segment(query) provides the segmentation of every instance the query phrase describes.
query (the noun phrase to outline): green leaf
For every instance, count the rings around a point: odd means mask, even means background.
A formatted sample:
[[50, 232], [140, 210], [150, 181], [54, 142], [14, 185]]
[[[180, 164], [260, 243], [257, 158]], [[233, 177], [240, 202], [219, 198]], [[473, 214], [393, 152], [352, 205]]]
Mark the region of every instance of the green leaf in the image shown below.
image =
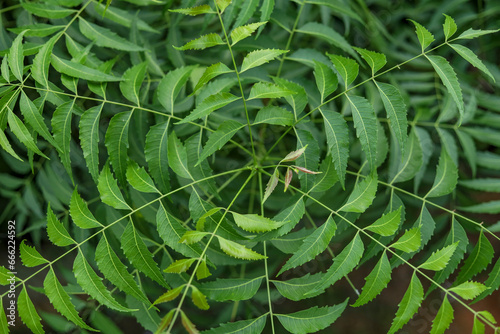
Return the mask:
[[125, 307], [118, 303], [112, 296], [110, 291], [106, 289], [106, 288], [102, 282], [102, 278], [98, 276], [86, 260], [81, 251], [79, 251], [74, 261], [73, 270], [77, 282], [83, 290], [100, 303], [112, 309], [123, 312], [134, 311]]
[[364, 252], [364, 245], [358, 232], [348, 245], [334, 258], [333, 263], [328, 270], [320, 283], [315, 286], [311, 291], [307, 292], [307, 296], [315, 293], [319, 290], [323, 290], [332, 285], [353, 270], [359, 262]]
[[314, 71], [313, 73], [315, 78], [316, 84], [321, 96], [321, 101], [323, 101], [331, 94], [337, 89], [338, 84], [338, 80], [337, 76], [330, 67], [323, 63], [314, 60]]
[[25, 2], [27, 3], [22, 3], [22, 7], [29, 12], [37, 16], [52, 19], [58, 19], [63, 18], [76, 12], [75, 10], [66, 8], [60, 6], [43, 3], [37, 3], [29, 2], [31, 3]]
[[41, 319], [39, 316], [33, 303], [29, 297], [26, 288], [23, 283], [23, 288], [19, 294], [17, 302], [17, 307], [19, 315], [22, 321], [33, 333], [37, 334], [41, 334], [45, 333], [42, 327], [41, 323]]
[[209, 33], [211, 34], [204, 35], [196, 39], [192, 40], [181, 47], [178, 47], [174, 46], [175, 49], [183, 51], [184, 50], [201, 50], [218, 45], [220, 45], [225, 44], [219, 35], [215, 33]]
[[477, 30], [470, 28], [464, 32], [455, 39], [473, 39], [484, 35], [498, 32], [500, 29], [494, 30]]
[[479, 295], [483, 292], [488, 289], [488, 287], [478, 282], [471, 281], [467, 281], [457, 286], [450, 288], [449, 291], [455, 293], [464, 299], [469, 300], [473, 299]]
[[410, 21], [415, 25], [416, 31], [417, 36], [422, 48], [422, 52], [435, 40], [434, 36], [424, 27], [418, 23], [412, 20], [408, 20]]
[[495, 178], [476, 178], [478, 179], [474, 179], [459, 181], [459, 185], [463, 186], [467, 188], [477, 190], [489, 192], [500, 192], [500, 180]]
[[416, 251], [421, 245], [421, 227], [415, 227], [408, 230], [399, 238], [397, 242], [393, 243], [390, 247], [400, 250], [404, 252], [409, 253]]
[[411, 319], [418, 310], [423, 300], [424, 293], [422, 285], [415, 272], [411, 280], [410, 284], [401, 301], [397, 312], [390, 329], [388, 333], [393, 334], [397, 332], [401, 328]]
[[216, 4], [219, 9], [221, 13], [222, 14], [225, 10], [231, 3], [232, 0], [216, 0]]
[[76, 243], [71, 237], [67, 231], [62, 223], [58, 221], [58, 220], [50, 207], [50, 202], [47, 209], [47, 230], [48, 236], [51, 242], [56, 245], [60, 247], [71, 245]]
[[476, 298], [473, 303], [474, 303], [481, 300], [487, 296], [491, 295], [494, 292], [500, 287], [500, 259], [498, 260], [497, 260], [494, 266], [491, 270], [488, 275], [488, 279], [483, 284], [489, 288], [486, 290], [477, 297]]
[[72, 119], [73, 109], [75, 105], [75, 100], [71, 100], [64, 103], [57, 107], [53, 114], [51, 122], [52, 127], [55, 141], [60, 149], [59, 154], [61, 161], [69, 175], [72, 179], [72, 171], [70, 157], [71, 131], [71, 125]]
[[192, 293], [192, 300], [195, 305], [200, 309], [203, 310], [207, 310], [210, 308], [206, 298], [204, 294], [200, 291], [193, 285], [191, 285]]
[[467, 236], [463, 228], [457, 220], [453, 218], [451, 228], [445, 241], [444, 246], [447, 246], [452, 244], [458, 242], [458, 246], [450, 259], [445, 269], [437, 273], [433, 279], [437, 282], [440, 283], [444, 282], [449, 276], [458, 266], [465, 254], [467, 247], [468, 241]]
[[445, 195], [451, 193], [456, 188], [458, 177], [458, 170], [456, 166], [453, 162], [448, 154], [445, 149], [442, 149], [437, 168], [437, 171], [433, 186], [432, 187], [427, 194], [426, 197], [437, 197]]
[[164, 268], [164, 272], [169, 273], [181, 273], [186, 272], [197, 259], [193, 258], [189, 259], [183, 259], [177, 260], [171, 264], [165, 269]]
[[8, 63], [12, 73], [19, 81], [23, 81], [24, 57], [23, 53], [24, 49], [22, 43], [24, 34], [26, 33], [26, 30], [20, 33], [13, 41], [9, 51], [8, 58]]
[[221, 249], [229, 256], [241, 259], [250, 260], [259, 260], [267, 258], [267, 257], [260, 254], [250, 249], [249, 249], [242, 245], [233, 241], [228, 240], [217, 235], [215, 236], [218, 238]]
[[459, 83], [455, 72], [452, 67], [444, 57], [438, 56], [426, 56], [429, 61], [438, 75], [452, 97], [456, 104], [459, 110], [461, 119], [463, 117], [464, 109], [464, 105], [461, 88]]
[[50, 133], [46, 125], [43, 117], [38, 109], [32, 101], [28, 98], [24, 92], [22, 92], [19, 104], [22, 113], [27, 123], [39, 134], [58, 150], [60, 149], [58, 145]]
[[338, 177], [343, 188], [345, 184], [345, 177], [349, 155], [349, 136], [347, 124], [341, 114], [333, 111], [324, 111], [322, 113], [328, 146], [329, 152], [332, 158]]
[[495, 214], [500, 213], [500, 200], [495, 200], [497, 201], [493, 201], [485, 202], [475, 205], [464, 207], [459, 207], [460, 210], [468, 212], [480, 213], [484, 213]]
[[208, 140], [205, 145], [198, 161], [195, 165], [199, 164], [215, 152], [223, 147], [234, 135], [238, 131], [245, 126], [245, 125], [233, 120], [227, 120], [222, 123], [215, 132], [211, 134]]
[[435, 317], [432, 324], [432, 329], [430, 334], [442, 334], [447, 330], [454, 318], [453, 313], [454, 313], [453, 308], [449, 301], [447, 296], [445, 296], [436, 316]]
[[[200, 231], [187, 231], [178, 242], [183, 243], [189, 245], [201, 241], [205, 236], [210, 234], [211, 233]], [[197, 225], [200, 224], [204, 224], [206, 217], [203, 217], [198, 220]], [[220, 211], [220, 208], [216, 208], [214, 209], [219, 209]], [[200, 221], [203, 221], [203, 223], [200, 223]], [[212, 212], [211, 214], [215, 213], [216, 212]], [[210, 213], [210, 211], [206, 213]]]
[[41, 23], [26, 25], [18, 27], [12, 28], [7, 29], [15, 33], [15, 34], [19, 34], [26, 30], [27, 30], [24, 36], [44, 37], [49, 36], [63, 29], [66, 26], [60, 25], [53, 25]]
[[168, 285], [165, 281], [156, 263], [153, 258], [153, 256], [136, 230], [131, 220], [121, 236], [121, 246], [126, 256], [129, 260], [131, 264], [141, 272], [164, 287], [168, 287]]
[[120, 81], [120, 90], [124, 97], [138, 106], [140, 103], [140, 99], [139, 95], [141, 86], [145, 78], [147, 70], [147, 62], [143, 62], [130, 68], [123, 74], [122, 81]]
[[357, 78], [359, 71], [359, 65], [355, 60], [337, 55], [326, 54], [330, 59], [334, 65], [337, 71], [343, 79], [344, 83], [345, 89]]
[[401, 211], [402, 207], [399, 207], [398, 209], [387, 213], [383, 215], [372, 224], [366, 227], [365, 229], [376, 233], [383, 236], [390, 236], [394, 234], [398, 229], [399, 225], [401, 221]]
[[[301, 155], [297, 158], [295, 168], [301, 167], [306, 169], [310, 171], [317, 171], [319, 163], [320, 150], [319, 145], [317, 139], [313, 136], [311, 132], [307, 130], [297, 129], [295, 131], [297, 140], [296, 149], [299, 150], [304, 149], [307, 145], [307, 150]], [[301, 187], [303, 191], [308, 191], [313, 188], [315, 184], [316, 176], [313, 174], [302, 172], [298, 174], [301, 183]], [[290, 225], [286, 225], [282, 228], [284, 228]]]
[[386, 253], [385, 251], [376, 265], [370, 273], [365, 279], [366, 282], [362, 289], [362, 291], [355, 303], [351, 306], [358, 307], [363, 305], [374, 299], [376, 296], [380, 294], [382, 290], [386, 288], [388, 284], [391, 279], [391, 275], [392, 269]]
[[145, 152], [145, 157], [148, 164], [149, 170], [153, 178], [161, 191], [166, 192], [170, 187], [168, 156], [168, 129], [169, 121], [157, 124], [151, 127], [146, 136], [146, 140], [144, 152]]
[[20, 257], [22, 261], [24, 266], [29, 267], [33, 267], [49, 262], [44, 258], [43, 258], [35, 248], [30, 246], [25, 243], [26, 240], [22, 240], [21, 244], [20, 245]]
[[244, 2], [239, 3], [241, 4], [241, 9], [240, 11], [237, 19], [233, 26], [233, 29], [240, 26], [244, 24], [252, 17], [258, 6], [259, 2], [258, 0], [248, 0]]
[[443, 25], [443, 29], [446, 41], [455, 34], [456, 30], [457, 30], [457, 26], [453, 18], [445, 14], [443, 14], [445, 17], [445, 21]]
[[100, 82], [119, 81], [122, 79], [117, 77], [110, 75], [98, 70], [88, 67], [79, 63], [74, 62], [65, 60], [58, 57], [51, 53], [51, 63], [54, 68], [59, 72], [65, 74], [69, 76], [86, 80]]
[[262, 202], [263, 204], [267, 200], [272, 193], [276, 187], [279, 181], [279, 172], [277, 168], [276, 168], [267, 184]]
[[0, 146], [8, 153], [15, 158], [20, 161], [23, 161], [15, 152], [9, 142], [4, 132], [0, 129]]
[[259, 82], [254, 84], [247, 99], [247, 101], [252, 99], [277, 98], [283, 97], [295, 94], [295, 92], [288, 89], [284, 87], [270, 83], [263, 82]]
[[2, 77], [6, 82], [10, 83], [10, 73], [8, 61], [8, 56], [7, 54], [3, 57], [2, 62], [0, 68], [1, 73]]
[[339, 179], [336, 173], [332, 160], [326, 157], [322, 162], [320, 166], [320, 170], [321, 174], [320, 176], [316, 178], [314, 187], [311, 190], [311, 192], [323, 192], [328, 190], [336, 184]]
[[108, 29], [89, 22], [85, 20], [81, 17], [79, 17], [79, 28], [81, 33], [86, 37], [95, 43], [97, 46], [119, 50], [132, 52], [135, 51], [143, 51], [144, 49], [126, 39], [119, 36], [115, 33]]
[[377, 189], [378, 180], [376, 174], [373, 174], [368, 176], [357, 184], [346, 202], [338, 211], [353, 212], [363, 213], [372, 203], [375, 197]]
[[407, 109], [402, 96], [398, 89], [394, 86], [389, 84], [375, 82], [378, 89], [388, 117], [390, 121], [390, 125], [399, 143], [402, 152], [405, 152], [405, 146], [407, 139], [407, 129], [408, 125], [407, 120]]
[[193, 90], [193, 94], [194, 93], [200, 89], [205, 86], [206, 82], [207, 83], [214, 78], [222, 74], [233, 72], [233, 70], [232, 70], [222, 63], [220, 62], [207, 67], [206, 69]]
[[288, 104], [292, 106], [295, 118], [296, 119], [299, 114], [304, 110], [308, 103], [308, 97], [304, 87], [294, 82], [274, 76], [272, 79], [277, 85], [287, 89], [294, 92], [292, 95], [285, 95], [284, 97]]
[[285, 264], [278, 273], [279, 276], [285, 271], [299, 266], [313, 259], [327, 248], [337, 229], [335, 222], [331, 216], [329, 216], [325, 223], [316, 229], [308, 236], [304, 239], [301, 245], [293, 255]]
[[41, 152], [36, 145], [33, 138], [28, 130], [24, 124], [12, 111], [8, 106], [7, 116], [10, 129], [19, 140], [22, 143], [29, 149], [34, 152], [41, 156], [45, 157], [46, 159], [50, 159], [46, 155]]
[[364, 49], [355, 47], [354, 48], [368, 64], [372, 70], [372, 76], [374, 76], [376, 72], [378, 72], [387, 62], [386, 57], [384, 54]]
[[443, 248], [437, 251], [432, 253], [430, 257], [422, 264], [418, 268], [436, 271], [439, 271], [445, 268], [451, 258], [457, 247], [459, 242], [456, 242]]
[[485, 332], [485, 325], [478, 317], [474, 317], [474, 321], [472, 330], [471, 334], [484, 334]]
[[320, 23], [314, 22], [309, 22], [296, 30], [296, 32], [303, 33], [310, 35], [315, 36], [325, 41], [334, 46], [339, 48], [348, 53], [353, 57], [357, 57], [357, 55], [347, 41], [341, 35], [331, 28], [326, 25]]
[[126, 203], [116, 181], [113, 176], [111, 172], [108, 163], [103, 168], [99, 176], [97, 185], [100, 195], [102, 202], [108, 205], [117, 209], [131, 210], [130, 206]]
[[81, 117], [79, 125], [80, 133], [79, 131], [80, 143], [87, 166], [94, 181], [97, 181], [99, 176], [99, 122], [102, 109], [104, 104], [88, 108]]
[[2, 332], [3, 333], [8, 333], [10, 332], [8, 326], [9, 328], [6, 316], [4, 307], [3, 306], [3, 298], [1, 298], [0, 301], [0, 329]]
[[258, 23], [254, 23], [238, 27], [233, 30], [230, 35], [232, 42], [232, 46], [239, 42], [240, 41], [250, 36], [261, 26], [267, 23], [268, 22], [256, 22]]
[[267, 106], [259, 110], [257, 114], [253, 124], [260, 124], [264, 123], [276, 125], [287, 126], [292, 126], [294, 122], [294, 118], [292, 114], [286, 109], [275, 106]]
[[219, 302], [226, 301], [237, 301], [250, 299], [257, 293], [262, 281], [262, 277], [258, 277], [250, 279], [246, 278], [236, 279], [217, 279], [213, 281], [201, 284], [200, 289], [208, 298]]
[[272, 282], [278, 290], [280, 294], [286, 298], [294, 301], [298, 301], [307, 298], [315, 297], [323, 292], [321, 289], [316, 292], [311, 294], [306, 294], [311, 291], [311, 289], [319, 284], [322, 280], [325, 274], [321, 272], [311, 275], [309, 273], [301, 277], [295, 278], [285, 281], [280, 281], [272, 280]]
[[126, 185], [126, 173], [129, 157], [128, 158], [129, 138], [129, 125], [132, 118], [133, 111], [128, 111], [126, 112], [122, 112], [114, 115], [111, 119], [108, 126], [105, 137], [105, 143], [109, 156], [110, 161], [118, 180], [121, 185]]
[[371, 169], [372, 170], [376, 169], [376, 164], [378, 133], [378, 129], [376, 121], [376, 117], [372, 106], [365, 97], [355, 96], [350, 96], [346, 95], [350, 103], [354, 121], [354, 125], [356, 129], [356, 136], [360, 139], [361, 145]]
[[287, 222], [277, 222], [265, 217], [255, 214], [247, 214], [243, 215], [235, 212], [232, 212], [233, 217], [237, 226], [241, 228], [246, 231], [255, 233], [272, 231], [280, 227]]
[[209, 270], [205, 260], [202, 260], [199, 264], [198, 268], [196, 270], [196, 276], [197, 280], [201, 280], [208, 277], [212, 275]]
[[288, 52], [287, 50], [271, 49], [263, 49], [261, 50], [256, 50], [251, 52], [247, 54], [243, 60], [241, 68], [240, 73], [242, 73], [252, 68], [258, 67], [273, 60], [283, 54]]
[[469, 280], [480, 272], [484, 271], [491, 262], [494, 255], [494, 250], [491, 244], [484, 234], [482, 229], [478, 241], [473, 250], [469, 256], [465, 261], [456, 279], [455, 283], [459, 284]]
[[155, 186], [153, 181], [149, 175], [142, 166], [141, 168], [136, 162], [130, 160], [127, 168], [126, 175], [128, 183], [134, 188], [139, 191], [147, 193], [159, 193]]
[[127, 270], [126, 266], [121, 261], [116, 254], [109, 243], [104, 233], [99, 242], [95, 251], [95, 257], [98, 268], [106, 278], [114, 285], [120, 289], [120, 290], [149, 305], [150, 302], [138, 286], [133, 277]]
[[292, 333], [297, 334], [314, 333], [327, 327], [337, 320], [337, 319], [343, 312], [347, 305], [348, 300], [345, 300], [343, 303], [328, 307], [319, 307], [315, 306], [305, 310], [289, 314], [274, 314], [278, 319], [285, 329]]
[[423, 164], [423, 150], [416, 132], [417, 130], [414, 128], [410, 133], [402, 159], [399, 163], [396, 174], [390, 183], [404, 182], [413, 179], [419, 172]]
[[195, 66], [189, 66], [185, 67], [181, 67], [169, 72], [168, 74], [163, 77], [158, 86], [157, 93], [158, 100], [167, 112], [173, 113], [174, 109], [175, 101], [181, 90], [183, 88], [190, 76], [192, 71], [197, 67]]
[[182, 291], [185, 285], [182, 285], [174, 289], [168, 291], [164, 293], [164, 294], [154, 301], [153, 305], [166, 302], [171, 301], [178, 297], [179, 295]]
[[216, 12], [212, 10], [212, 8], [208, 5], [200, 5], [193, 7], [187, 8], [173, 9], [169, 9], [170, 13], [171, 12], [179, 13], [185, 15], [194, 16], [202, 14], [215, 14]]
[[97, 331], [86, 324], [79, 316], [74, 306], [71, 302], [70, 297], [58, 280], [52, 268], [51, 268], [47, 274], [43, 283], [45, 293], [56, 310], [67, 319], [75, 324], [80, 327], [92, 331]]
[[220, 92], [210, 96], [205, 99], [187, 116], [176, 124], [181, 124], [194, 121], [198, 119], [210, 115], [214, 111], [219, 109], [231, 103], [240, 99], [241, 98], [226, 92]]
[[178, 219], [164, 209], [161, 205], [157, 212], [157, 229], [160, 236], [164, 241], [167, 246], [187, 257], [200, 257], [202, 252], [200, 246], [196, 244], [190, 245], [184, 244], [186, 243], [181, 243], [181, 239], [185, 234], [187, 230]]
[[168, 163], [170, 167], [175, 173], [181, 177], [188, 179], [193, 179], [189, 171], [187, 164], [187, 153], [186, 149], [181, 141], [177, 137], [174, 131], [168, 136]]
[[158, 31], [150, 26], [144, 21], [139, 18], [133, 11], [131, 12], [107, 5], [100, 3], [94, 3], [94, 8], [96, 12], [103, 17], [128, 28], [132, 28], [133, 24], [137, 29], [141, 30], [154, 33], [159, 33]]
[[461, 56], [467, 61], [475, 67], [477, 68], [486, 74], [495, 82], [495, 79], [491, 73], [488, 69], [476, 55], [468, 48], [464, 46], [457, 44], [447, 44], [451, 47]]
[[203, 332], [203, 334], [260, 334], [264, 329], [266, 323], [267, 315], [263, 315], [258, 318], [233, 322], [222, 324], [220, 326]]

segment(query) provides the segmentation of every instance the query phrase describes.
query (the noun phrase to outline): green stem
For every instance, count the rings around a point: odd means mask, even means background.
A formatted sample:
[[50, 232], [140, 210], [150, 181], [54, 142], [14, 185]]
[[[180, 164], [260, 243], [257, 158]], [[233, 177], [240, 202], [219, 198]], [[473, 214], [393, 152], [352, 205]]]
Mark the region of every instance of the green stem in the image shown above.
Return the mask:
[[255, 165], [257, 165], [257, 156], [256, 158], [254, 143], [252, 131], [248, 110], [245, 97], [243, 88], [239, 74], [238, 68], [236, 62], [229, 39], [227, 32], [224, 25], [220, 11], [215, 0], [214, 0], [215, 8], [216, 8], [221, 27], [223, 31], [225, 38], [231, 57], [236, 75], [241, 94], [244, 107], [245, 114], [247, 122], [247, 125], [249, 132], [251, 147], [253, 160]]
[[[285, 47], [285, 50], [289, 50], [291, 43], [291, 42], [296, 31], [296, 28], [298, 24], [299, 20], [305, 4], [303, 1], [300, 5], [294, 24], [291, 31]], [[285, 58], [285, 55], [282, 55], [280, 61], [279, 67], [276, 76], [279, 77], [281, 73]]]
[[169, 327], [166, 333], [170, 333], [180, 312], [181, 308], [186, 296], [189, 289], [194, 279], [197, 270], [206, 253], [211, 242], [216, 235], [216, 233], [222, 222], [225, 218], [230, 209], [246, 186], [249, 181], [251, 180], [255, 173], [254, 169], [250, 174], [236, 194], [233, 199], [225, 210], [222, 216], [211, 235], [202, 252], [195, 266], [188, 282], [183, 292], [182, 296], [180, 300], [173, 316]]

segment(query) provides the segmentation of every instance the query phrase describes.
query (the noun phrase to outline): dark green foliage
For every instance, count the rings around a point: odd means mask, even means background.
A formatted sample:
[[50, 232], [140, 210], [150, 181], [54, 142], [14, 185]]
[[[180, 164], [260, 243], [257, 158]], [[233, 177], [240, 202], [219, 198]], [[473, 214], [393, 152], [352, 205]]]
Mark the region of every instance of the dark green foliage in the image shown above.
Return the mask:
[[[15, 285], [20, 327], [35, 333], [101, 331], [107, 333], [150, 331], [156, 333], [307, 333], [345, 330], [349, 315], [361, 320], [380, 294], [389, 294], [396, 275], [406, 289], [390, 307], [390, 317], [381, 325], [389, 334], [402, 330], [432, 295], [441, 302], [427, 331], [438, 334], [452, 326], [458, 305], [467, 311], [476, 333], [500, 329], [490, 312], [468, 306], [491, 295], [500, 287], [500, 262], [497, 258], [500, 202], [494, 195], [500, 192], [500, 116], [498, 51], [492, 15], [500, 12], [495, 6], [477, 14], [473, 4], [454, 1], [446, 16], [428, 2], [401, 3], [382, 19], [389, 5], [382, 1], [251, 0], [179, 1], [135, 0], [118, 1], [74, 0], [6, 1], [2, 5], [0, 84], [0, 185], [2, 234], [9, 219], [15, 219], [21, 267]], [[5, 310], [10, 298], [5, 288], [0, 299], [0, 333], [9, 332]], [[7, 267], [0, 267], [0, 284], [9, 286]], [[39, 306], [44, 294], [54, 310]]]

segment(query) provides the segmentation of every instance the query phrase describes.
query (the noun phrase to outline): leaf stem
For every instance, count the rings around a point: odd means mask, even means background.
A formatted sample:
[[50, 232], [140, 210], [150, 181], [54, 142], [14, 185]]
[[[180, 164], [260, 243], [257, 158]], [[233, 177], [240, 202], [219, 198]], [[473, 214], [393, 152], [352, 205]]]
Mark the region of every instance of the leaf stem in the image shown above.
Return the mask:
[[255, 174], [255, 169], [251, 169], [251, 173], [235, 195], [233, 199], [225, 210], [214, 230], [211, 234], [209, 239], [206, 244], [200, 256], [197, 261], [189, 280], [185, 287], [184, 291], [173, 316], [169, 327], [168, 328], [167, 333], [170, 333], [181, 310], [182, 305], [184, 301], [188, 291], [193, 281], [197, 270], [206, 253], [211, 242], [215, 236], [218, 229], [227, 214], [234, 203], [246, 186], [248, 182], [252, 179]]
[[[285, 49], [285, 50], [289, 50], [290, 45], [294, 35], [302, 12], [305, 4], [305, 1], [300, 4], [300, 5], [295, 21], [286, 44]], [[286, 56], [285, 54], [281, 56], [279, 67], [276, 76], [279, 77], [281, 73], [284, 62]]]
[[214, 0], [215, 8], [216, 8], [221, 27], [223, 31], [225, 38], [231, 57], [236, 75], [242, 98], [242, 101], [244, 106], [245, 114], [247, 122], [247, 126], [249, 131], [250, 140], [254, 165], [257, 166], [257, 160], [251, 125], [247, 106], [243, 88], [239, 74], [238, 68], [236, 62], [229, 39], [229, 37], [225, 28], [219, 8], [216, 1]]

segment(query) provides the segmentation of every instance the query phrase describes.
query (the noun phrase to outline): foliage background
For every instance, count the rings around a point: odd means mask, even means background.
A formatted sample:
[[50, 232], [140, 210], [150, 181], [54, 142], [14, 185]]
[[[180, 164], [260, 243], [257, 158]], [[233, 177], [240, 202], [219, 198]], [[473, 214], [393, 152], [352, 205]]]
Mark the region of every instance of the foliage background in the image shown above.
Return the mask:
[[[43, 112], [43, 116], [57, 144], [69, 144], [68, 149], [59, 151], [25, 121], [39, 148], [50, 160], [26, 150], [7, 126], [6, 100], [1, 100], [2, 110], [1, 126], [15, 150], [24, 161], [20, 163], [2, 149], [0, 166], [1, 226], [3, 234], [8, 219], [16, 218], [18, 243], [24, 239], [47, 259], [54, 260], [63, 252], [55, 240], [49, 240], [46, 233], [48, 203], [74, 240], [81, 242], [94, 233], [75, 225], [68, 209], [75, 186], [98, 221], [106, 225], [123, 216], [125, 211], [112, 209], [97, 188], [97, 172], [92, 175], [82, 147], [93, 140], [81, 136], [81, 114], [105, 101], [99, 123], [99, 173], [110, 157], [111, 168], [128, 203], [134, 208], [153, 200], [157, 195], [134, 190], [124, 172], [116, 169], [121, 158], [145, 167], [162, 193], [189, 184], [189, 179], [169, 160], [169, 182], [162, 185], [146, 153], [147, 133], [172, 111], [158, 93], [160, 80], [182, 66], [199, 65], [187, 73], [175, 105], [175, 116], [169, 124], [184, 145], [201, 127], [190, 124], [172, 125], [188, 114], [219, 86], [226, 84], [237, 97], [241, 95], [233, 73], [221, 75], [217, 84], [193, 97], [189, 97], [206, 67], [220, 61], [233, 70], [232, 58], [225, 45], [198, 51], [177, 51], [171, 45], [180, 46], [204, 33], [223, 33], [216, 15], [185, 16], [168, 10], [193, 6], [193, 1], [157, 3], [146, 0], [114, 1], [103, 18], [104, 4], [92, 1], [80, 12], [87, 1], [45, 1], [50, 5], [62, 5], [75, 9], [68, 16], [54, 19], [32, 15], [16, 1], [2, 1], [0, 40], [0, 50], [8, 50], [22, 27], [36, 22], [64, 26], [64, 38], [54, 46], [54, 55], [97, 69], [103, 60], [115, 59], [112, 74], [119, 78], [133, 66], [140, 70], [141, 88], [121, 88], [118, 83], [109, 82], [104, 99], [84, 80], [74, 81], [51, 66], [49, 70], [50, 91], [60, 90], [63, 94], [49, 94], [26, 73], [24, 92]], [[496, 82], [471, 65], [447, 46], [434, 52], [447, 59], [457, 74], [464, 96], [468, 121], [462, 125], [474, 130], [465, 133], [474, 143], [474, 152], [469, 154], [457, 132], [458, 110], [436, 73], [425, 59], [419, 58], [381, 77], [381, 81], [395, 85], [406, 102], [409, 124], [424, 129], [431, 141], [422, 151], [433, 149], [428, 163], [416, 178], [420, 180], [420, 190], [413, 178], [397, 185], [411, 194], [399, 194], [406, 208], [406, 218], [399, 235], [422, 215], [420, 200], [432, 186], [440, 152], [445, 148], [458, 165], [459, 180], [485, 179], [492, 183], [470, 186], [460, 182], [451, 194], [430, 200], [449, 211], [426, 205], [436, 224], [430, 243], [410, 262], [417, 265], [442, 246], [451, 225], [454, 210], [500, 199], [498, 184], [500, 133], [498, 34], [490, 34], [464, 43], [486, 64]], [[318, 4], [277, 0], [271, 17], [257, 39], [250, 37], [233, 46], [237, 67], [250, 50], [272, 48], [290, 50], [283, 62], [280, 57], [241, 76], [246, 96], [255, 82], [274, 81], [270, 76], [278, 76], [302, 84], [307, 100], [306, 112], [314, 109], [320, 102], [311, 59], [326, 60], [325, 52], [358, 58], [361, 68], [356, 84], [371, 77], [371, 69], [350, 47], [339, 47], [339, 42], [304, 33], [300, 28], [315, 22], [331, 27], [351, 45], [383, 53], [388, 58], [385, 70], [416, 56], [421, 50], [411, 19], [423, 24], [442, 43], [443, 12], [454, 18], [459, 28], [457, 35], [470, 28], [487, 30], [499, 28], [500, 3], [478, 1], [328, 1]], [[264, 282], [251, 300], [219, 303], [209, 300], [210, 310], [200, 311], [188, 300], [181, 307], [198, 328], [207, 329], [232, 320], [255, 318], [267, 312], [270, 304], [276, 313], [286, 314], [316, 306], [338, 304], [349, 297], [351, 305], [357, 296], [344, 278], [317, 297], [296, 302], [283, 298], [271, 283], [269, 289]], [[388, 330], [412, 276], [413, 269], [405, 264], [394, 269], [388, 288], [372, 302], [359, 308], [348, 307], [332, 327], [340, 333], [371, 333], [376, 325]], [[140, 325], [145, 313], [129, 314], [116, 312], [88, 298], [78, 285], [71, 270], [76, 251], [54, 263], [57, 278], [66, 286], [82, 318], [92, 327], [111, 333], [144, 331]], [[248, 262], [219, 256], [217, 269], [211, 269], [214, 278], [258, 277], [268, 270], [270, 279], [285, 280], [327, 270], [332, 264], [328, 250], [306, 264], [276, 276], [289, 257], [267, 241], [268, 261]], [[162, 200], [166, 209], [195, 229], [190, 219], [201, 216], [189, 204], [193, 191], [205, 199], [221, 191], [213, 200], [215, 206], [228, 207], [248, 175], [241, 173], [234, 180], [228, 175], [175, 194], [171, 201]], [[262, 214], [272, 219], [299, 189], [308, 189], [304, 175], [292, 182], [292, 189], [285, 193], [281, 184], [261, 208], [262, 194], [273, 168], [266, 168], [258, 172], [234, 203], [235, 212]], [[361, 169], [365, 159], [344, 98], [340, 97], [324, 107], [346, 115], [350, 130], [350, 151], [345, 193], [340, 185], [314, 196], [332, 208], [339, 209], [357, 182], [356, 172], [367, 176], [368, 168]], [[209, 158], [195, 179], [212, 169], [214, 174], [238, 169], [252, 162], [249, 132], [243, 126], [229, 143]], [[133, 215], [136, 229], [161, 270], [182, 256], [157, 235], [156, 203]], [[398, 168], [398, 147], [385, 117], [384, 107], [373, 84], [367, 83], [356, 89], [355, 93], [368, 99], [375, 109], [388, 140], [389, 157], [380, 161], [378, 179], [386, 183]], [[54, 310], [41, 290], [47, 269], [25, 283], [47, 332], [77, 332], [81, 331]], [[459, 220], [468, 234], [468, 253], [472, 253], [479, 240], [479, 222], [498, 232], [498, 202], [493, 202], [492, 208], [478, 209], [479, 213], [459, 213]], [[126, 226], [120, 223], [109, 233], [110, 244], [152, 302], [167, 290], [138, 271], [120, 246], [120, 238]], [[260, 21], [268, 1], [235, 1], [222, 16], [227, 28]], [[444, 297], [435, 290], [422, 304], [419, 312], [403, 330], [409, 333], [428, 332]], [[209, 129], [216, 130], [222, 121], [230, 118], [246, 124], [245, 106], [238, 102], [211, 113], [206, 121], [192, 120], [202, 126], [202, 147], [207, 143]], [[263, 124], [251, 128], [258, 158], [262, 158], [290, 125]], [[114, 32], [139, 47], [103, 44], [97, 38], [92, 44], [75, 15]], [[328, 150], [322, 117], [316, 111], [307, 124], [295, 127], [314, 134], [305, 154], [311, 154], [315, 142], [319, 143], [317, 156], [324, 161]], [[128, 148], [114, 153], [116, 134], [108, 132], [113, 115], [134, 109], [129, 126]], [[377, 196], [368, 210], [359, 219], [348, 217], [364, 228], [381, 216], [394, 192], [380, 185]], [[275, 166], [286, 154], [300, 148], [293, 130], [283, 138], [261, 166]], [[50, 121], [56, 108], [73, 101], [70, 136], [56, 131]], [[470, 332], [475, 314], [453, 302], [455, 319], [449, 332]], [[473, 280], [484, 283], [498, 272], [498, 237], [487, 234], [494, 251], [485, 261], [490, 265]], [[309, 200], [306, 215], [296, 229], [306, 228], [311, 232], [311, 222], [321, 226], [329, 215], [325, 210]], [[251, 121], [264, 105], [276, 105], [295, 113], [292, 101], [270, 97], [248, 103], [248, 110]], [[31, 65], [39, 49], [50, 37], [25, 35], [23, 42], [26, 55], [24, 66]], [[354, 230], [338, 223], [338, 232], [329, 244], [336, 255], [353, 239]], [[359, 290], [376, 263], [376, 258], [369, 260], [348, 276]], [[476, 310], [487, 310], [499, 319], [499, 296], [496, 292], [472, 307]], [[94, 238], [79, 248], [96, 270], [94, 255], [99, 238]], [[122, 304], [132, 308], [134, 302], [105, 279], [106, 286]], [[174, 288], [191, 276], [192, 268], [186, 274], [162, 274]], [[154, 317], [156, 322], [177, 305], [178, 300], [161, 305]], [[8, 96], [7, 87], [20, 87], [14, 76], [2, 82], [2, 97]], [[18, 277], [27, 278], [39, 268], [26, 268], [18, 261]], [[263, 243], [244, 242], [246, 246], [263, 254]], [[191, 139], [187, 154], [195, 153], [198, 139]], [[11, 109], [23, 120], [18, 101]], [[285, 332], [275, 317], [276, 332]], [[193, 158], [188, 158], [191, 172], [195, 169]], [[248, 236], [252, 234], [237, 228], [238, 234]], [[174, 330], [184, 332], [178, 320]], [[444, 285], [448, 290], [456, 274]], [[332, 96], [342, 91], [343, 85], [339, 79], [339, 88]], [[264, 332], [271, 332], [269, 318]], [[431, 284], [422, 279], [426, 292]], [[298, 159], [297, 166], [308, 162]], [[282, 180], [286, 169], [280, 168]]]

